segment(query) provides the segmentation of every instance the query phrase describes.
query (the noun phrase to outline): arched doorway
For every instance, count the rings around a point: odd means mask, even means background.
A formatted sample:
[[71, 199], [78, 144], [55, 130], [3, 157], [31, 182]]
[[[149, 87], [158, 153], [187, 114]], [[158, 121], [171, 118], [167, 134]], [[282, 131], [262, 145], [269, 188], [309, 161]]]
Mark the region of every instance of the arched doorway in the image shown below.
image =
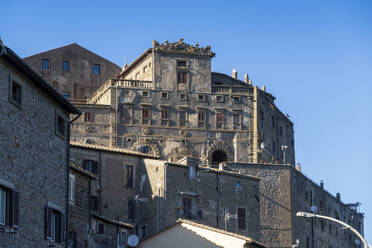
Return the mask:
[[227, 155], [225, 151], [217, 150], [212, 153], [212, 165], [218, 165], [218, 164], [227, 160]]

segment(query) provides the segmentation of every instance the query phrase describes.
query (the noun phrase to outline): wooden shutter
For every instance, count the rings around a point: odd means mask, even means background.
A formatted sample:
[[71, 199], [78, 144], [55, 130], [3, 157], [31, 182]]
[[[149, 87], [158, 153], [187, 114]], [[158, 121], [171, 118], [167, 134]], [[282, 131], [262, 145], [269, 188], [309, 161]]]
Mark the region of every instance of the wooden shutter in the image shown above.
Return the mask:
[[62, 214], [59, 212], [55, 212], [55, 241], [57, 242], [61, 242], [61, 228], [62, 224], [61, 217]]
[[98, 233], [100, 234], [104, 234], [104, 224], [103, 223], [99, 223], [98, 226]]
[[93, 167], [92, 169], [93, 171], [92, 170], [93, 174], [99, 175], [98, 174], [98, 162], [96, 161], [92, 161], [92, 165]]
[[19, 204], [20, 196], [19, 192], [13, 191], [13, 209], [12, 207], [13, 212], [12, 217], [13, 215], [13, 222], [11, 223], [14, 225], [12, 226], [17, 228], [19, 225]]
[[6, 191], [6, 224], [8, 226], [12, 226], [13, 220], [13, 201], [13, 191], [8, 189]]
[[65, 235], [66, 229], [65, 227], [66, 223], [65, 219], [65, 215], [61, 213], [61, 226], [60, 231], [61, 229], [61, 235], [60, 233], [61, 238], [60, 240], [61, 242], [65, 242]]
[[45, 230], [45, 239], [47, 239], [51, 238], [51, 209], [46, 206], [45, 207], [45, 220], [44, 218], [45, 224], [44, 222]]

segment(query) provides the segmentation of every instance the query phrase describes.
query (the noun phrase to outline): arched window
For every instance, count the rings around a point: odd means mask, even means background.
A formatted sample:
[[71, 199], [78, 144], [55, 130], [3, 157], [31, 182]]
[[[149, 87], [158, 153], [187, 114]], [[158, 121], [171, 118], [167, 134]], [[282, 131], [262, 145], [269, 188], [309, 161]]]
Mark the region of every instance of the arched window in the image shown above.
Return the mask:
[[224, 151], [218, 150], [217, 150], [212, 153], [212, 165], [218, 165], [218, 164], [227, 160], [227, 155]]

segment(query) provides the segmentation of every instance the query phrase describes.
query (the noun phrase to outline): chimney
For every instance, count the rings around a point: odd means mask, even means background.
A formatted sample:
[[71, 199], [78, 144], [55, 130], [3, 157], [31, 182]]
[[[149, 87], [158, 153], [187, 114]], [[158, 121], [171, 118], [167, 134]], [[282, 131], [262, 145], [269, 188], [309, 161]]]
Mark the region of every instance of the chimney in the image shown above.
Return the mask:
[[248, 84], [250, 80], [249, 81], [249, 77], [247, 73], [245, 73], [244, 78], [244, 82]]
[[235, 79], [237, 79], [237, 74], [238, 74], [236, 70], [237, 69], [233, 69], [232, 73], [232, 77]]
[[298, 163], [296, 168], [297, 170], [297, 171], [301, 172], [301, 165], [302, 164]]
[[248, 83], [248, 85], [252, 86], [252, 80], [249, 80]]
[[339, 201], [341, 201], [341, 197], [340, 193], [336, 193], [336, 199]]
[[324, 181], [322, 179], [320, 182], [320, 186], [323, 190], [324, 188]]
[[266, 88], [264, 84], [261, 89], [264, 91], [266, 91]]

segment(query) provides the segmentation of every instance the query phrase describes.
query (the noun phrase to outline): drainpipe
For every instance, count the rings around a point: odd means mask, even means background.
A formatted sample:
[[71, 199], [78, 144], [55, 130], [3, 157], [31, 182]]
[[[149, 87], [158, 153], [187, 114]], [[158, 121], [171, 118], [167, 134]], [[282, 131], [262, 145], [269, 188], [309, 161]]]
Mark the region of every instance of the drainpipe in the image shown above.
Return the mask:
[[163, 196], [164, 200], [164, 227], [166, 227], [167, 219], [167, 202], [166, 198], [167, 194], [167, 167], [168, 163], [165, 163], [164, 166], [164, 198]]
[[101, 195], [102, 189], [102, 153], [100, 150], [99, 155], [99, 166], [98, 164], [99, 169], [98, 174], [99, 172], [98, 178], [99, 176], [99, 193], [98, 191], [99, 197], [99, 215], [102, 215], [102, 193]]
[[65, 210], [65, 217], [66, 221], [65, 226], [66, 234], [64, 235], [65, 237], [65, 247], [68, 248], [68, 223], [69, 217], [68, 219], [69, 207], [69, 192], [70, 188], [69, 181], [69, 175], [70, 169], [69, 171], [70, 157], [70, 128], [72, 123], [78, 119], [81, 115], [81, 113], [79, 113], [76, 117], [69, 121], [67, 129], [66, 146], [66, 161], [67, 159], [66, 166], [66, 171], [67, 175], [66, 179], [67, 185]]
[[217, 201], [216, 208], [216, 220], [217, 228], [219, 228], [219, 183], [220, 185], [219, 180], [219, 174], [220, 173], [216, 172], [217, 185], [216, 186], [216, 203]]

